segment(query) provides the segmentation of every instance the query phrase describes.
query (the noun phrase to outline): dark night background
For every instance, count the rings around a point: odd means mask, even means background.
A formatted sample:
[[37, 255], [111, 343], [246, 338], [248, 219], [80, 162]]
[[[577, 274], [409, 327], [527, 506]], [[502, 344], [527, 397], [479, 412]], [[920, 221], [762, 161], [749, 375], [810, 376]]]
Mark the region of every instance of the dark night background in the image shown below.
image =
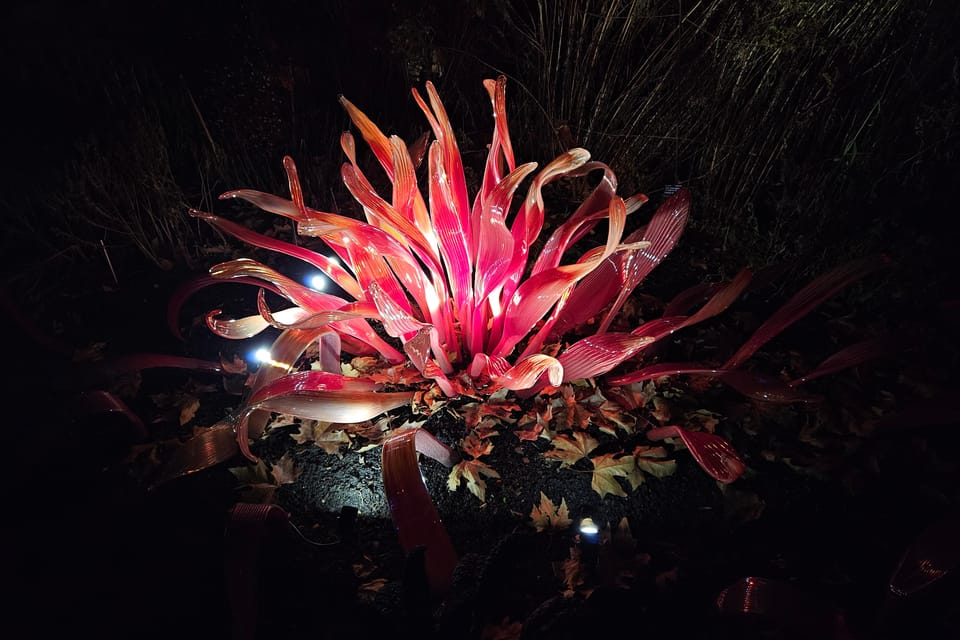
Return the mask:
[[[310, 205], [358, 214], [339, 178], [339, 135], [350, 123], [336, 99], [344, 94], [382, 128], [411, 142], [427, 128], [408, 90], [433, 80], [452, 118], [470, 180], [481, 172], [492, 121], [481, 79], [507, 74], [507, 110], [518, 160], [545, 162], [570, 146], [583, 146], [618, 172], [624, 197], [640, 190], [658, 202], [666, 185], [685, 184], [693, 194], [692, 222], [678, 249], [679, 267], [665, 265], [653, 288], [729, 277], [745, 266], [785, 265], [785, 289], [849, 258], [883, 252], [897, 268], [857, 293], [856, 312], [908, 335], [958, 299], [956, 273], [960, 67], [955, 40], [960, 24], [960, 6], [952, 0], [855, 2], [625, 2], [608, 24], [600, 19], [613, 2], [418, 2], [355, 1], [137, 2], [44, 0], [9, 4], [1, 11], [4, 165], [0, 185], [4, 295], [38, 328], [77, 348], [105, 342], [108, 354], [142, 351], [174, 353], [183, 347], [165, 332], [165, 303], [176, 284], [241, 249], [186, 216], [189, 207], [228, 212], [214, 197], [227, 189], [250, 188], [286, 195], [281, 157], [295, 157]], [[30, 603], [13, 617], [26, 628], [49, 608], [71, 611], [106, 562], [104, 575], [137, 576], [123, 556], [142, 558], [144, 539], [154, 557], [173, 561], [138, 515], [128, 520], [78, 496], [113, 489], [99, 484], [98, 468], [112, 454], [85, 450], [81, 439], [44, 415], [64, 416], [44, 392], [60, 366], [10, 321], [11, 360], [11, 505], [29, 538], [7, 580]], [[143, 600], [116, 616], [130, 636], [101, 620], [90, 627], [132, 638], [145, 617], [166, 615], [152, 604], [209, 598], [201, 578], [172, 574], [162, 586], [144, 587]], [[561, 184], [546, 194], [558, 215], [569, 213], [583, 194]], [[156, 635], [195, 636], [171, 623], [157, 626]], [[96, 519], [105, 518], [120, 532], [103, 537]], [[263, 217], [249, 217], [250, 225], [270, 229]], [[170, 598], [167, 584], [184, 591]]]

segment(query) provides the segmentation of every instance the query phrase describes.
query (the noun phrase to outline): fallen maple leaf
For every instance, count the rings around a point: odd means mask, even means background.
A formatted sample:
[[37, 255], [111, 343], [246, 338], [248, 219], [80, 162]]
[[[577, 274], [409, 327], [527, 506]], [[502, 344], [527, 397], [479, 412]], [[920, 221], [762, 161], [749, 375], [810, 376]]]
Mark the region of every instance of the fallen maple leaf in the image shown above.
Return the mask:
[[294, 459], [289, 453], [285, 453], [270, 469], [271, 475], [276, 485], [289, 484], [296, 482], [302, 470], [297, 467]]
[[456, 491], [460, 485], [461, 479], [466, 480], [468, 490], [478, 498], [481, 502], [485, 502], [486, 481], [482, 477], [500, 478], [499, 474], [487, 464], [477, 460], [463, 460], [452, 468], [447, 481], [448, 490]]
[[314, 444], [320, 447], [328, 454], [339, 454], [341, 445], [348, 444], [351, 442], [348, 435], [343, 429], [335, 428], [343, 425], [327, 424], [324, 426], [318, 425], [314, 431]]
[[617, 402], [609, 400], [605, 400], [598, 408], [594, 418], [601, 431], [616, 436], [618, 428], [623, 430], [628, 435], [634, 433], [636, 422], [636, 418]]
[[192, 396], [188, 396], [183, 399], [180, 407], [179, 422], [180, 426], [184, 426], [194, 418], [196, 413], [200, 406], [200, 402], [198, 398]]
[[470, 432], [464, 439], [461, 444], [461, 449], [472, 457], [477, 458], [491, 453], [494, 446], [492, 442], [488, 439], [483, 439], [474, 432]]
[[658, 422], [662, 424], [670, 421], [672, 414], [672, 408], [670, 403], [664, 398], [658, 396], [653, 398], [654, 409], [651, 414]]
[[523, 626], [522, 622], [510, 621], [509, 617], [504, 617], [500, 623], [485, 625], [480, 635], [481, 640], [519, 640], [521, 636]]
[[560, 435], [553, 439], [552, 444], [554, 448], [544, 453], [544, 457], [561, 461], [560, 468], [570, 467], [586, 456], [598, 446], [599, 442], [588, 434], [577, 431], [570, 436]]
[[548, 529], [555, 530], [565, 530], [570, 527], [573, 521], [569, 517], [569, 510], [564, 498], [561, 498], [560, 506], [556, 507], [550, 499], [542, 491], [540, 494], [540, 506], [534, 505], [530, 514], [531, 524], [538, 532], [542, 532]]
[[314, 439], [314, 433], [316, 421], [304, 420], [298, 425], [298, 429], [296, 433], [290, 433], [290, 437], [298, 444], [300, 445], [312, 443]]
[[594, 466], [594, 471], [592, 475], [591, 487], [603, 498], [607, 493], [622, 497], [628, 496], [615, 478], [620, 477], [629, 478], [636, 465], [634, 456], [627, 455], [617, 458], [616, 453], [601, 455], [591, 459]]
[[633, 454], [636, 465], [632, 473], [628, 476], [628, 480], [634, 490], [644, 482], [644, 472], [658, 478], [662, 478], [672, 475], [676, 470], [676, 460], [666, 459], [667, 453], [664, 447], [654, 447], [641, 445], [636, 447]]
[[581, 552], [579, 546], [571, 546], [569, 556], [562, 561], [553, 563], [555, 572], [563, 581], [566, 587], [563, 595], [568, 598], [572, 597], [585, 582], [584, 571], [581, 561]]

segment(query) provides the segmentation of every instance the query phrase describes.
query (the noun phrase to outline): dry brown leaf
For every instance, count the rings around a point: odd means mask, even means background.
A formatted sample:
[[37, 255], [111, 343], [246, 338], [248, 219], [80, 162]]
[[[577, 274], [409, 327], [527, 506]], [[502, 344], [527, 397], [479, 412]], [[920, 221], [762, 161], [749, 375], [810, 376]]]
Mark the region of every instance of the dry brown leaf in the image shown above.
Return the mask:
[[180, 426], [184, 426], [194, 418], [196, 413], [200, 406], [200, 402], [199, 399], [193, 396], [186, 396], [182, 401], [180, 407], [179, 422]]
[[461, 444], [461, 449], [475, 459], [491, 453], [494, 446], [492, 442], [488, 439], [483, 439], [474, 432], [470, 432], [464, 439]]
[[653, 398], [654, 409], [651, 414], [659, 423], [664, 424], [668, 423], [671, 419], [672, 415], [672, 409], [670, 403], [662, 397], [657, 396]]
[[577, 431], [570, 436], [560, 435], [554, 438], [552, 442], [553, 448], [542, 455], [547, 458], [561, 461], [560, 469], [571, 466], [585, 457], [599, 445], [598, 441], [586, 433]]
[[485, 501], [486, 482], [482, 477], [500, 478], [498, 473], [488, 465], [477, 460], [464, 460], [455, 465], [448, 476], [447, 484], [448, 490], [453, 491], [457, 490], [462, 480], [466, 480], [468, 490], [478, 498], [481, 502]]
[[628, 480], [634, 490], [644, 482], [644, 473], [660, 478], [672, 475], [676, 470], [676, 460], [666, 459], [667, 453], [664, 447], [640, 445], [636, 447], [633, 453], [636, 464], [634, 471], [628, 476]]
[[276, 485], [289, 484], [296, 482], [302, 470], [297, 467], [294, 459], [289, 453], [285, 453], [270, 469], [271, 475]]
[[625, 410], [619, 403], [609, 400], [605, 400], [598, 408], [594, 418], [597, 425], [603, 432], [616, 436], [618, 428], [622, 430], [628, 435], [633, 433], [636, 425], [636, 418]]
[[248, 370], [246, 361], [235, 354], [229, 360], [220, 353], [220, 364], [226, 373], [239, 375], [246, 374]]
[[635, 467], [635, 457], [628, 455], [617, 458], [615, 453], [601, 455], [591, 459], [594, 466], [591, 484], [592, 489], [598, 493], [602, 499], [607, 493], [623, 497], [627, 495], [615, 477], [629, 478]]
[[295, 440], [297, 444], [301, 445], [305, 444], [312, 443], [314, 439], [315, 421], [305, 420], [299, 424], [298, 429], [296, 433], [291, 433], [290, 437]]
[[562, 580], [566, 588], [563, 593], [564, 597], [572, 597], [585, 582], [584, 571], [581, 561], [581, 552], [578, 546], [571, 546], [569, 556], [562, 561], [553, 563], [555, 572]]
[[508, 617], [504, 617], [498, 624], [486, 624], [481, 632], [481, 640], [520, 640], [523, 625], [521, 622], [511, 621]]
[[560, 506], [556, 507], [550, 499], [541, 491], [540, 506], [534, 505], [530, 514], [531, 524], [539, 533], [549, 529], [562, 531], [570, 527], [573, 521], [569, 517], [569, 510], [564, 498], [561, 498]]
[[328, 454], [339, 454], [341, 446], [351, 442], [345, 430], [332, 428], [338, 425], [328, 425], [323, 431], [319, 427], [314, 430], [314, 443], [321, 448]]

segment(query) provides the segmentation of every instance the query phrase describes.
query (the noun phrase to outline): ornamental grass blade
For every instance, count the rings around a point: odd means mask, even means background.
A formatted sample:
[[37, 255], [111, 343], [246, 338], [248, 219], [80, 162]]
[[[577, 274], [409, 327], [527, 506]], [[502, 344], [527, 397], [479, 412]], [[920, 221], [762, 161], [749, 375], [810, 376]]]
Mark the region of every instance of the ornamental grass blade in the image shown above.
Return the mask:
[[452, 585], [454, 570], [458, 563], [458, 557], [423, 480], [417, 457], [418, 451], [439, 461], [449, 468], [456, 461], [452, 451], [423, 429], [405, 429], [394, 432], [385, 439], [382, 446], [382, 469], [384, 489], [394, 525], [402, 548], [407, 555], [419, 547], [424, 547], [425, 569], [431, 590], [438, 595], [446, 593]]
[[604, 374], [631, 357], [655, 340], [652, 336], [617, 333], [609, 333], [586, 337], [578, 341], [566, 349], [558, 358], [563, 368], [563, 382], [590, 378]]
[[689, 431], [678, 426], [666, 426], [650, 430], [645, 434], [649, 440], [656, 441], [672, 437], [679, 437], [687, 447], [696, 461], [710, 476], [723, 483], [730, 483], [737, 479], [745, 470], [745, 466], [737, 453], [725, 439], [709, 433]]
[[871, 257], [846, 263], [815, 279], [798, 292], [766, 321], [757, 330], [723, 366], [724, 370], [738, 367], [761, 347], [792, 324], [847, 286], [884, 266], [886, 261], [880, 257]]

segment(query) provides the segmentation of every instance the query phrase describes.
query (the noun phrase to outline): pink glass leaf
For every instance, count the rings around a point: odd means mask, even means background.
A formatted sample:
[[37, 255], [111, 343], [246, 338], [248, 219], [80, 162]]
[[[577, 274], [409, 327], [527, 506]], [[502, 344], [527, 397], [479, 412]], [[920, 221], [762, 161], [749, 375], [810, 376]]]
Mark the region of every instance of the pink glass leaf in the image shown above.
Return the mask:
[[453, 580], [453, 573], [458, 563], [457, 555], [422, 478], [417, 456], [418, 451], [439, 460], [444, 464], [452, 463], [452, 454], [446, 446], [428, 435], [419, 435], [423, 429], [397, 431], [386, 437], [382, 447], [382, 465], [384, 488], [394, 525], [402, 548], [407, 554], [419, 547], [423, 547], [426, 573], [432, 592], [442, 594], [449, 590]]
[[254, 246], [271, 250], [300, 259], [315, 267], [330, 277], [334, 282], [355, 299], [362, 298], [362, 292], [355, 278], [350, 274], [337, 262], [324, 255], [293, 244], [281, 241], [255, 232], [239, 224], [199, 210], [191, 209], [190, 215], [204, 220], [216, 228]]
[[176, 448], [164, 465], [157, 479], [151, 484], [151, 488], [175, 479], [201, 471], [231, 459], [239, 453], [239, 449], [233, 427], [228, 423], [221, 422], [203, 430]]
[[419, 168], [426, 154], [430, 138], [429, 132], [424, 132], [411, 144], [407, 146], [407, 152], [411, 160], [414, 170]]
[[[275, 286], [281, 294], [299, 307], [303, 308], [312, 314], [324, 311], [333, 311], [342, 308], [347, 302], [341, 298], [312, 290], [261, 264], [249, 259], [238, 259], [228, 262], [219, 264], [211, 268], [211, 273], [214, 277], [227, 279], [242, 276], [261, 278]], [[347, 320], [341, 325], [332, 326], [343, 334], [349, 333], [353, 336], [371, 346], [393, 364], [404, 361], [404, 356], [383, 340], [364, 320]]]
[[341, 171], [343, 182], [355, 199], [368, 211], [368, 216], [371, 212], [379, 222], [376, 226], [387, 232], [401, 245], [409, 244], [432, 272], [440, 272], [439, 257], [435, 253], [433, 247], [418, 227], [409, 220], [400, 215], [396, 209], [380, 197], [365, 180], [361, 181], [358, 176], [358, 169], [347, 163], [343, 163]]
[[878, 257], [853, 261], [836, 268], [810, 282], [763, 323], [754, 333], [724, 365], [723, 369], [733, 369], [738, 367], [762, 346], [785, 329], [844, 288], [859, 279], [884, 266], [884, 261]]
[[[461, 228], [470, 231], [469, 215], [470, 211], [462, 162], [453, 129], [446, 112], [433, 84], [429, 81], [425, 84], [430, 104], [429, 108], [416, 89], [412, 90], [413, 97], [431, 124], [440, 153], [438, 157], [448, 186], [448, 195], [451, 208], [457, 214]], [[475, 250], [472, 239], [467, 238], [468, 251], [472, 254]]]
[[553, 386], [559, 386], [563, 379], [564, 369], [558, 360], [545, 354], [535, 354], [522, 359], [512, 367], [497, 377], [490, 376], [498, 385], [514, 391], [529, 389], [535, 386], [544, 374], [546, 374], [546, 382]]
[[754, 399], [774, 403], [790, 403], [795, 402], [812, 403], [819, 402], [821, 398], [790, 386], [782, 381], [751, 372], [739, 370], [730, 370], [720, 376], [720, 380], [740, 393]]
[[365, 114], [344, 97], [340, 95], [339, 100], [354, 124], [360, 131], [362, 136], [392, 181], [394, 176], [394, 170], [391, 145], [388, 139], [382, 132]]
[[581, 326], [599, 313], [619, 292], [621, 285], [616, 256], [612, 256], [602, 263], [582, 280], [571, 293], [551, 329], [550, 339], [557, 339], [576, 328]]
[[227, 191], [219, 196], [219, 200], [236, 199], [241, 199], [265, 211], [279, 215], [297, 221], [304, 221], [305, 217], [292, 201], [275, 195], [248, 189]]
[[[536, 175], [510, 229], [514, 239], [514, 254], [510, 269], [514, 283], [518, 283], [526, 267], [529, 251], [541, 232], [544, 219], [544, 206], [542, 190], [545, 185], [578, 169], [588, 161], [590, 156], [586, 149], [574, 148], [562, 154], [547, 165]], [[508, 296], [512, 294], [511, 290], [507, 289]]]
[[[275, 314], [267, 307], [263, 289], [259, 289], [257, 303], [259, 314], [271, 326], [282, 329], [314, 329], [323, 328], [333, 323], [356, 319], [363, 316], [359, 313], [344, 311], [343, 308], [336, 310], [316, 312], [312, 314], [298, 307], [281, 311]], [[296, 310], [288, 315], [294, 316], [295, 320], [290, 323], [276, 317], [284, 311], [290, 312]], [[350, 305], [351, 309], [364, 304], [359, 302], [358, 305]]]
[[960, 546], [956, 545], [960, 537], [960, 516], [951, 514], [931, 524], [915, 538], [903, 553], [889, 581], [889, 592], [901, 597], [913, 596], [935, 584], [957, 570], [960, 565]]
[[[378, 389], [380, 385], [368, 379], [344, 375], [339, 373], [311, 370], [292, 373], [283, 377], [272, 383], [253, 392], [248, 402], [250, 404], [256, 404], [281, 394], [292, 393], [290, 394], [330, 391], [347, 391], [363, 393], [372, 393]], [[355, 422], [351, 420], [329, 420], [335, 422]]]
[[[204, 274], [185, 281], [174, 291], [169, 300], [167, 310], [167, 325], [172, 334], [178, 339], [183, 340], [179, 324], [179, 319], [182, 308], [188, 298], [198, 291], [211, 285], [228, 283], [245, 284], [250, 284], [263, 287], [278, 295], [282, 295], [277, 287], [270, 283], [265, 283], [255, 278], [249, 277], [238, 277], [231, 280], [225, 280]], [[254, 335], [263, 329], [247, 335]]]
[[[625, 206], [621, 198], [611, 200], [607, 242], [605, 246], [589, 252], [575, 265], [565, 265], [541, 272], [522, 283], [511, 298], [503, 314], [505, 319], [499, 344], [493, 351], [494, 355], [505, 357], [530, 330], [570, 289], [575, 283], [593, 270], [618, 249], [626, 215]], [[535, 343], [527, 346], [527, 351], [539, 349], [539, 345]], [[540, 332], [537, 342], [541, 342], [549, 328]]]
[[514, 238], [506, 227], [505, 220], [514, 192], [524, 178], [537, 167], [535, 163], [528, 163], [518, 167], [497, 184], [486, 200], [480, 207], [477, 232], [478, 248], [475, 273], [476, 280], [474, 288], [477, 304], [481, 304], [494, 289], [501, 285], [509, 269], [514, 251]]
[[558, 358], [563, 367], [563, 381], [566, 382], [594, 377], [604, 374], [634, 355], [647, 345], [654, 341], [654, 337], [617, 333], [611, 333], [592, 336], [580, 340], [569, 347]]
[[745, 465], [736, 452], [726, 440], [720, 437], [709, 433], [689, 431], [678, 426], [667, 426], [649, 430], [646, 435], [649, 440], [656, 441], [672, 437], [678, 437], [682, 440], [698, 463], [710, 476], [723, 483], [730, 483], [737, 479], [745, 470]]
[[703, 321], [722, 313], [737, 299], [750, 283], [752, 275], [749, 270], [744, 269], [740, 271], [734, 279], [718, 291], [693, 315], [683, 322], [682, 326], [686, 327]]
[[740, 579], [727, 586], [718, 596], [716, 605], [719, 613], [754, 616], [764, 619], [767, 625], [762, 628], [774, 635], [781, 635], [779, 631], [790, 631], [785, 636], [800, 638], [821, 638], [825, 640], [852, 640], [853, 636], [849, 632], [842, 612], [823, 602], [808, 595], [786, 582], [751, 576]]
[[342, 342], [338, 332], [332, 331], [325, 331], [317, 338], [318, 346], [318, 360], [322, 371], [333, 373], [341, 373]]
[[150, 353], [135, 353], [112, 357], [92, 365], [91, 373], [99, 379], [115, 377], [128, 373], [148, 369], [161, 368], [180, 369], [220, 374], [226, 373], [220, 361], [211, 361], [189, 357]]
[[[463, 227], [453, 197], [450, 193], [449, 184], [441, 159], [442, 151], [438, 142], [433, 142], [429, 152], [429, 195], [432, 223], [437, 235], [449, 280], [451, 294], [458, 314], [472, 299], [472, 259], [468, 249], [467, 234], [470, 230]], [[469, 316], [463, 329], [469, 337]]]
[[135, 435], [137, 440], [145, 440], [149, 435], [146, 427], [140, 417], [130, 409], [126, 403], [113, 393], [103, 390], [88, 390], [80, 393], [74, 397], [71, 406], [75, 413], [90, 415], [109, 413], [120, 415], [126, 419]]
[[[603, 170], [603, 176], [599, 184], [570, 217], [552, 233], [545, 244], [532, 269], [531, 274], [535, 274], [545, 269], [557, 266], [566, 250], [574, 243], [592, 230], [600, 220], [604, 219], [611, 199], [616, 195], [617, 178], [607, 165], [594, 161], [586, 163], [577, 170], [570, 172], [570, 177], [585, 175], [596, 170]], [[638, 208], [642, 202], [637, 200], [633, 208]], [[627, 208], [627, 216], [633, 209]]]
[[380, 319], [387, 334], [393, 337], [403, 337], [416, 332], [426, 325], [421, 322], [417, 321], [395, 303], [390, 297], [386, 295], [377, 283], [371, 283], [369, 290], [370, 297], [376, 307]]
[[212, 333], [226, 339], [241, 340], [257, 335], [270, 326], [286, 328], [294, 328], [300, 322], [312, 317], [309, 312], [299, 307], [291, 307], [273, 313], [269, 319], [260, 314], [233, 319], [220, 319], [221, 309], [214, 309], [207, 313], [205, 319], [206, 324]]
[[794, 387], [819, 377], [862, 364], [862, 363], [888, 354], [894, 351], [900, 346], [892, 336], [886, 336], [881, 338], [868, 339], [849, 346], [833, 354], [808, 373], [790, 382], [789, 386]]
[[507, 171], [513, 171], [515, 167], [515, 160], [506, 117], [505, 94], [506, 79], [503, 75], [494, 80], [487, 79], [482, 82], [489, 95], [493, 107], [495, 126], [494, 133], [485, 168], [482, 193], [487, 195], [501, 179], [502, 174], [501, 163], [501, 154], [506, 161]]
[[238, 421], [236, 428], [238, 443], [243, 454], [251, 460], [256, 461], [249, 448], [248, 418], [253, 411], [278, 412], [297, 417], [330, 422], [355, 423], [371, 419], [387, 411], [409, 404], [414, 396], [414, 392], [372, 392], [369, 381], [318, 371], [307, 371], [284, 376], [262, 387], [252, 394]]
[[615, 376], [610, 376], [604, 379], [611, 385], [620, 386], [671, 375], [686, 374], [702, 375], [712, 377], [723, 375], [724, 371], [703, 363], [689, 363], [667, 362], [648, 366], [636, 371]]
[[655, 213], [642, 238], [651, 243], [647, 248], [631, 251], [622, 256], [620, 269], [622, 286], [617, 298], [601, 324], [598, 332], [605, 332], [623, 304], [636, 287], [672, 250], [683, 231], [688, 219], [690, 201], [688, 189], [681, 189], [663, 203]]
[[477, 353], [474, 357], [472, 362], [468, 370], [470, 377], [476, 379], [483, 375], [485, 375], [492, 379], [496, 379], [505, 374], [508, 369], [512, 366], [505, 358], [492, 356], [482, 353]]
[[663, 311], [664, 316], [688, 315], [693, 307], [702, 302], [704, 302], [724, 286], [724, 283], [714, 283], [703, 282], [694, 285], [682, 291], [667, 303]]

